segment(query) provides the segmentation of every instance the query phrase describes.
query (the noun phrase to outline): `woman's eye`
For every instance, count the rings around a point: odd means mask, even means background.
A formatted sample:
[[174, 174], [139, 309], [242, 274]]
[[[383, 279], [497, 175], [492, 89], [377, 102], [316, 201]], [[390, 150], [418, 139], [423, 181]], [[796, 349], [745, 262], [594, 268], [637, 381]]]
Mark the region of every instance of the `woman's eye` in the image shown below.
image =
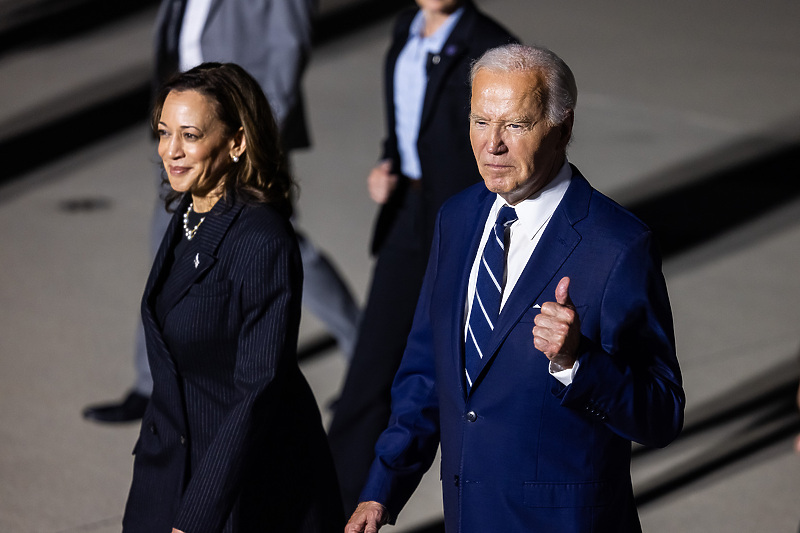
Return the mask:
[[185, 132], [184, 134], [184, 138], [186, 138], [188, 140], [193, 140], [197, 139], [197, 136], [191, 133]]

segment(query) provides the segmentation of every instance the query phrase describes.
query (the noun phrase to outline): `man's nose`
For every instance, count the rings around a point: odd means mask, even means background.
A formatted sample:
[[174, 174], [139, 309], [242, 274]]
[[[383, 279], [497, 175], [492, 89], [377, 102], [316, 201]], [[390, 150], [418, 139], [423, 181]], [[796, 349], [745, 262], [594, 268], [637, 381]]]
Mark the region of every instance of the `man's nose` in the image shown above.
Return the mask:
[[505, 144], [503, 140], [503, 129], [499, 125], [493, 127], [490, 132], [487, 144], [487, 151], [491, 154], [499, 154], [504, 153], [506, 148]]

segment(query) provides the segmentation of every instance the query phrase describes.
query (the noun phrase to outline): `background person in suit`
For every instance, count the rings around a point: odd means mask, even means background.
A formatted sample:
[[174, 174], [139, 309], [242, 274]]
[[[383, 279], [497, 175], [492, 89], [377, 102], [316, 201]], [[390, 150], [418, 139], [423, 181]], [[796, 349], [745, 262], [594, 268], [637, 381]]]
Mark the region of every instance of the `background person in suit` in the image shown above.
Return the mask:
[[381, 161], [368, 176], [368, 186], [372, 199], [381, 205], [374, 231], [371, 249], [377, 258], [353, 358], [329, 430], [329, 439], [336, 464], [347, 514], [353, 511], [374, 455], [373, 447], [389, 418], [391, 383], [400, 361], [424, 274], [436, 213], [445, 199], [480, 179], [468, 142], [469, 64], [489, 48], [515, 40], [505, 29], [476, 9], [470, 0], [417, 0], [419, 9], [406, 12], [397, 19], [385, 67], [385, 92], [387, 132]]
[[[205, 61], [232, 62], [239, 64], [255, 77], [268, 97], [279, 127], [285, 152], [310, 146], [301, 89], [301, 80], [311, 49], [312, 21], [316, 8], [317, 0], [269, 0], [254, 2], [243, 0], [164, 0], [160, 6], [155, 25], [155, 64], [154, 89], [178, 72], [183, 72]], [[323, 252], [302, 234], [298, 235], [305, 274], [304, 305], [318, 317], [335, 337], [342, 352], [348, 357], [352, 354], [360, 311], [347, 285]], [[122, 422], [141, 418], [152, 388], [152, 379], [147, 361], [143, 330], [139, 326], [134, 354], [136, 380], [132, 389], [121, 402], [90, 406], [84, 410], [84, 417], [101, 422]], [[153, 215], [151, 234], [151, 252], [155, 253], [170, 219], [159, 200]], [[160, 171], [157, 177], [160, 185], [162, 178]]]
[[550, 50], [512, 45], [488, 51], [473, 67], [470, 139], [484, 181], [451, 198], [440, 211], [424, 284], [404, 357], [393, 386], [392, 421], [376, 443], [376, 457], [358, 507], [345, 532], [370, 531], [395, 518], [433, 460], [440, 441], [445, 530], [461, 533], [495, 531], [623, 532], [641, 531], [630, 479], [630, 440], [649, 446], [664, 446], [676, 437], [682, 426], [685, 400], [675, 350], [670, 306], [653, 235], [641, 221], [593, 188], [566, 159], [566, 147], [571, 137], [577, 88], [569, 67]]
[[[794, 445], [795, 453], [799, 454], [800, 456], [800, 435], [798, 435], [795, 440]], [[797, 403], [799, 409], [800, 407], [800, 387], [798, 387], [797, 396], [796, 401], [797, 399]]]
[[178, 208], [166, 232], [149, 277], [142, 302], [142, 314], [154, 386], [135, 451], [133, 479], [122, 528], [126, 533], [251, 531], [324, 532], [339, 531], [344, 520], [331, 456], [315, 399], [297, 364], [296, 353], [302, 290], [302, 269], [296, 240], [290, 223], [292, 182], [285, 165], [270, 108], [256, 80], [235, 64], [204, 63], [167, 83], [157, 96], [151, 124], [159, 137], [158, 150], [174, 193], [166, 201], [176, 201]]

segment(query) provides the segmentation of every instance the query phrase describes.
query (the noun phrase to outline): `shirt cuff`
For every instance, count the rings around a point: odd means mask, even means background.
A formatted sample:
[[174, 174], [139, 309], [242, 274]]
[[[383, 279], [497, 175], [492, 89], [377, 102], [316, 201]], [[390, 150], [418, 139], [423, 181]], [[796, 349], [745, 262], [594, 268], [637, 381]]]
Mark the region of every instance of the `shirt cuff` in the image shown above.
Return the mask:
[[576, 360], [572, 368], [566, 369], [561, 369], [561, 367], [550, 361], [549, 366], [549, 373], [565, 386], [569, 386], [573, 381], [579, 366], [579, 361]]

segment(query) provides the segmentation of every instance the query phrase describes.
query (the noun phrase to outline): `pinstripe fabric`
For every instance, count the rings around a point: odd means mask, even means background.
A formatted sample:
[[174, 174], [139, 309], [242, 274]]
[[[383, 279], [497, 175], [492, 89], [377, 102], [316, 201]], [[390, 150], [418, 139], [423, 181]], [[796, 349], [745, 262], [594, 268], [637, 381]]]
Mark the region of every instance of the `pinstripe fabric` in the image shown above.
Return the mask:
[[219, 201], [183, 254], [170, 265], [175, 241], [180, 238], [178, 216], [174, 217], [152, 269], [142, 306], [150, 363], [154, 378], [154, 390], [135, 451], [134, 477], [123, 523], [124, 532], [170, 532], [173, 527], [192, 533], [227, 531], [340, 532], [343, 525], [341, 505], [330, 456], [316, 403], [296, 363], [296, 345], [300, 314], [302, 274], [296, 242], [289, 223], [267, 206], [250, 207], [239, 203], [229, 208]]

